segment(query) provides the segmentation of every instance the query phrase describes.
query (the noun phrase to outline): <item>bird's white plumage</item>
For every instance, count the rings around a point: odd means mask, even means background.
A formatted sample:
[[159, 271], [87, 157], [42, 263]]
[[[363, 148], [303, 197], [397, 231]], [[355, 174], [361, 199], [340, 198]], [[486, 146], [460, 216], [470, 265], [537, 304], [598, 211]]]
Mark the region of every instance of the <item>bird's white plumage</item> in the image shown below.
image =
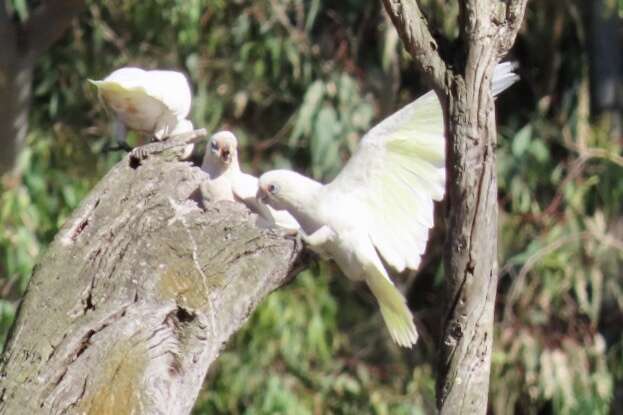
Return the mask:
[[181, 72], [157, 70], [147, 71], [139, 68], [125, 67], [116, 70], [104, 79], [97, 81], [90, 80], [98, 89], [101, 98], [115, 114], [121, 123], [127, 128], [151, 135], [158, 139], [163, 139], [171, 135], [192, 130], [192, 123], [186, 119], [190, 111], [192, 95], [189, 84], [185, 76]]
[[287, 211], [275, 209], [263, 203], [257, 199], [258, 185], [259, 182], [257, 177], [241, 172], [234, 178], [232, 185], [232, 189], [236, 199], [241, 201], [247, 205], [251, 210], [259, 214], [266, 222], [263, 226], [268, 227], [276, 226], [287, 230], [296, 232], [299, 228], [299, 224]]
[[[324, 186], [295, 172], [280, 170], [266, 173], [260, 177], [260, 191], [269, 204], [288, 210], [301, 224], [303, 238], [312, 249], [335, 260], [347, 277], [365, 281], [378, 301], [382, 315], [392, 338], [399, 345], [409, 347], [417, 341], [417, 331], [405, 299], [392, 282], [382, 262], [381, 257], [393, 268], [399, 271], [418, 268], [434, 219], [434, 201], [442, 200], [445, 190], [445, 139], [442, 107], [435, 93], [429, 92], [384, 120], [365, 135], [356, 151], [339, 175], [330, 183]], [[504, 63], [495, 68], [492, 90], [495, 96], [511, 85], [519, 78], [512, 72], [514, 64]]]
[[358, 149], [338, 176], [326, 186], [327, 193], [335, 192], [341, 194], [348, 193], [352, 198], [351, 207], [360, 217], [361, 226], [365, 227], [370, 238], [385, 260], [400, 273], [406, 268], [416, 269], [426, 245], [429, 229], [433, 224], [433, 202], [443, 199], [445, 187], [445, 157], [444, 122], [440, 104], [434, 92], [430, 92], [384, 120], [365, 135]]
[[[260, 215], [262, 220], [258, 221], [258, 225], [266, 228], [277, 226], [295, 232], [299, 229], [298, 223], [287, 211], [277, 210], [263, 203], [256, 198], [258, 190], [258, 179], [254, 176], [242, 172], [239, 166], [237, 147], [238, 143], [234, 134], [229, 131], [222, 131], [215, 134], [210, 138], [202, 164], [202, 169], [208, 174], [209, 178], [203, 186], [202, 192], [213, 201], [225, 200], [242, 202], [254, 212]], [[228, 157], [223, 158], [223, 151], [227, 152]]]
[[512, 71], [518, 68], [518, 63], [513, 61], [509, 61], [498, 64], [494, 69], [492, 84], [492, 94], [495, 96], [503, 91], [519, 80], [519, 75]]

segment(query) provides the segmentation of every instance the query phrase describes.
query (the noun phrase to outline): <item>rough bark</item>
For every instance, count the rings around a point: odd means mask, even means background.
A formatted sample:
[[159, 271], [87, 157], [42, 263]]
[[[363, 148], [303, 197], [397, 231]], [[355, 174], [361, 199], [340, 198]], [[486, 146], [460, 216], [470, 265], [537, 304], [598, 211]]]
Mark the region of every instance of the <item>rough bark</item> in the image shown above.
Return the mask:
[[438, 53], [438, 46], [429, 29], [424, 16], [419, 6], [417, 1], [387, 0], [383, 0], [384, 5], [387, 12], [398, 32], [405, 47], [414, 58], [416, 65], [427, 81], [436, 91], [440, 92], [445, 89], [446, 73], [446, 64]]
[[398, 30], [406, 47], [414, 57], [416, 66], [424, 75], [439, 96], [445, 112], [447, 147], [447, 164], [448, 230], [445, 253], [445, 314], [439, 351], [437, 389], [438, 408], [442, 414], [486, 414], [487, 408], [497, 275], [497, 191], [495, 157], [496, 133], [493, 99], [490, 88], [493, 68], [512, 45], [522, 21], [527, 0], [515, 0], [492, 2], [488, 0], [464, 0], [460, 2], [460, 41], [464, 48], [464, 59], [458, 56], [452, 64], [444, 61], [433, 45], [427, 23], [415, 1], [383, 0], [386, 8]]
[[17, 157], [25, 145], [32, 89], [32, 76], [36, 61], [53, 43], [57, 41], [69, 26], [72, 20], [85, 6], [84, 0], [67, 0], [45, 1], [32, 11], [30, 18], [22, 24], [7, 12], [7, 0], [0, 0], [0, 66], [0, 136], [0, 175], [14, 170]]
[[35, 269], [1, 360], [0, 373], [0, 414], [122, 414], [139, 413], [162, 414], [186, 414], [190, 412], [208, 370], [232, 334], [236, 332], [263, 298], [288, 280], [292, 266], [299, 252], [296, 242], [275, 231], [261, 230], [254, 225], [254, 217], [242, 204], [219, 202], [202, 206], [192, 198], [205, 174], [200, 169], [184, 162], [168, 162], [152, 156], [137, 168], [130, 167], [127, 156], [98, 184], [66, 222]]
[[[485, 414], [487, 407], [495, 297], [497, 285], [497, 190], [495, 170], [495, 151], [496, 133], [492, 99], [488, 82], [490, 78], [483, 76], [475, 76], [476, 68], [471, 66], [465, 79], [456, 80], [455, 96], [450, 98], [446, 125], [448, 138], [447, 195], [450, 207], [444, 260], [446, 268], [445, 315], [439, 353], [438, 404], [442, 414]], [[485, 99], [474, 102], [469, 99], [469, 95]], [[484, 70], [491, 75], [491, 67]]]

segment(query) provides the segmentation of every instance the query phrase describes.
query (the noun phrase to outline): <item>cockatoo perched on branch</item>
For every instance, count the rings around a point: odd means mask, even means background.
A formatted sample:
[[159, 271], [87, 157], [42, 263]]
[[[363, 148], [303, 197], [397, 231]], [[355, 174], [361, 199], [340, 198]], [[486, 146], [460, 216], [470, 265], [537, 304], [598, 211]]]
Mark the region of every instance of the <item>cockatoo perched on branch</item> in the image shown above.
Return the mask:
[[244, 173], [240, 170], [238, 159], [238, 142], [236, 136], [231, 131], [220, 131], [210, 137], [201, 167], [208, 174], [209, 179], [200, 186], [203, 197], [211, 201], [225, 200], [242, 202], [254, 212], [260, 215], [261, 220], [258, 220], [258, 225], [266, 228], [276, 226], [280, 227], [295, 233], [299, 230], [299, 225], [293, 217], [286, 211], [278, 211], [257, 200], [258, 179], [251, 175]]
[[[126, 130], [130, 129], [152, 137], [156, 140], [163, 140], [170, 136], [193, 131], [193, 124], [186, 118], [190, 111], [192, 95], [188, 81], [182, 73], [174, 71], [156, 70], [146, 71], [139, 68], [125, 67], [116, 70], [104, 79], [98, 81], [90, 80], [98, 89], [99, 97], [115, 114], [116, 139], [121, 143], [125, 143]], [[192, 145], [184, 151], [189, 154], [192, 150]]]
[[[260, 177], [258, 197], [274, 208], [288, 210], [299, 223], [303, 240], [320, 255], [334, 259], [345, 275], [351, 279], [365, 281], [378, 301], [381, 313], [393, 340], [402, 347], [410, 347], [416, 343], [418, 334], [405, 299], [392, 282], [382, 260], [399, 272], [418, 267], [428, 239], [428, 231], [433, 225], [434, 201], [439, 201], [444, 197], [446, 173], [445, 168], [445, 140], [442, 108], [436, 94], [431, 91], [387, 118], [373, 128], [363, 137], [357, 150], [337, 177], [331, 182], [325, 185], [292, 171], [278, 170], [265, 173]], [[492, 87], [494, 94], [500, 93], [518, 79], [510, 62], [496, 66]]]

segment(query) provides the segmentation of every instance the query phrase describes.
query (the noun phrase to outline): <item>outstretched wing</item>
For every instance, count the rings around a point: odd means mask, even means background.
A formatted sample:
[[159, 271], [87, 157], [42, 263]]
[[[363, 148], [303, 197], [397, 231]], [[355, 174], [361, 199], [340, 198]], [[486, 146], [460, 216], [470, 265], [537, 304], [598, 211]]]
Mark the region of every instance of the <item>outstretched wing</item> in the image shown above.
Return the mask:
[[428, 230], [433, 224], [433, 201], [443, 199], [445, 186], [445, 146], [442, 108], [434, 92], [429, 92], [384, 120], [365, 135], [358, 149], [335, 180], [327, 185], [327, 191], [334, 191], [351, 196], [354, 208], [358, 209], [358, 216], [366, 221], [359, 226], [366, 227], [371, 240], [386, 262], [398, 271], [417, 268], [428, 238]]
[[[428, 231], [433, 225], [434, 202], [443, 199], [445, 190], [445, 140], [442, 108], [436, 94], [431, 91], [384, 120], [365, 135], [358, 149], [335, 180], [327, 186], [327, 190], [349, 195], [359, 217], [366, 220], [360, 225], [366, 228], [371, 240], [386, 262], [398, 271], [417, 268], [428, 238]], [[514, 63], [506, 62], [496, 66], [491, 84], [495, 96], [513, 84], [519, 77], [513, 73]]]

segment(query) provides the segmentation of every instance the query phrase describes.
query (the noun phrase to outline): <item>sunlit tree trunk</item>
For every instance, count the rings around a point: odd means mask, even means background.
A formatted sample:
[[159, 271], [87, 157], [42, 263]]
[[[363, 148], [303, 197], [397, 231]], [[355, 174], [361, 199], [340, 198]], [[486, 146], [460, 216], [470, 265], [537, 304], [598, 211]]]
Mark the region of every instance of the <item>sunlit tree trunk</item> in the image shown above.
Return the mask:
[[463, 47], [463, 56], [443, 57], [439, 54], [436, 40], [432, 37], [425, 18], [415, 0], [384, 0], [384, 4], [407, 49], [413, 56], [416, 66], [438, 94], [444, 107], [447, 143], [447, 162], [448, 232], [445, 252], [446, 290], [445, 311], [439, 355], [439, 376], [437, 381], [438, 407], [441, 414], [485, 414], [487, 409], [493, 331], [494, 309], [497, 284], [497, 191], [495, 157], [496, 133], [494, 104], [490, 85], [494, 67], [512, 46], [522, 20], [527, 0], [512, 0], [504, 2], [493, 2], [481, 0], [460, 0], [459, 41]]
[[195, 192], [205, 173], [187, 163], [150, 160], [133, 169], [126, 158], [105, 176], [63, 226], [34, 271], [1, 359], [0, 372], [0, 414], [189, 414], [207, 372], [232, 334], [238, 330], [262, 299], [292, 276], [291, 269], [299, 251], [295, 240], [283, 237], [279, 232], [257, 229], [249, 211], [238, 203], [220, 202], [203, 206], [195, 201]]

